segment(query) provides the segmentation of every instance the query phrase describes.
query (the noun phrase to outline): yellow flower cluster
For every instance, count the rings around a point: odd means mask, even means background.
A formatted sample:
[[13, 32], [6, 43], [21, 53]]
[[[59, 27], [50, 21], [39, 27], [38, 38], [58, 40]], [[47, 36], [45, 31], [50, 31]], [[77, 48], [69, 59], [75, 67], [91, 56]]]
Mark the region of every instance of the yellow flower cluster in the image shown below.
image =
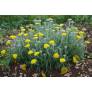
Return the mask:
[[38, 51], [36, 52], [34, 52], [34, 56], [37, 56], [41, 53]]
[[46, 42], [43, 47], [46, 49], [50, 47], [50, 45], [54, 45], [53, 46], [56, 44], [54, 40], [50, 40], [47, 44]]
[[28, 35], [28, 33], [24, 33], [24, 36], [27, 37]]
[[58, 53], [54, 53], [53, 56], [53, 58], [58, 59], [59, 58], [60, 58], [60, 61], [60, 63], [65, 63], [66, 61], [66, 59], [65, 58], [61, 58], [60, 57], [60, 55]]
[[76, 35], [76, 37], [78, 40], [82, 38], [80, 35]]
[[44, 35], [44, 34], [40, 32], [38, 33], [37, 34], [38, 37], [43, 37]]
[[30, 49], [28, 52], [28, 55], [32, 55], [33, 53], [32, 49], [31, 51]]
[[60, 57], [60, 56], [58, 53], [54, 53], [53, 56], [53, 58], [57, 58], [56, 59]]
[[30, 47], [30, 46], [29, 42], [28, 44], [27, 44], [23, 47], [28, 48]]
[[55, 41], [54, 40], [50, 40], [49, 43], [51, 45], [55, 45]]
[[77, 39], [79, 40], [84, 37], [85, 33], [86, 32], [81, 31], [80, 30], [76, 36]]
[[30, 43], [32, 41], [30, 39], [26, 39], [25, 42], [26, 43]]
[[6, 43], [6, 45], [10, 45], [11, 44], [11, 40], [8, 40]]
[[11, 39], [15, 39], [17, 37], [15, 35], [11, 35], [10, 38]]
[[22, 36], [23, 34], [23, 32], [18, 33], [18, 36]]
[[40, 52], [38, 51], [34, 52], [31, 50], [29, 50], [28, 53], [28, 55], [30, 55], [34, 54], [34, 56], [39, 56], [40, 54]]
[[62, 32], [61, 35], [63, 36], [67, 36], [67, 32]]
[[49, 48], [51, 46], [49, 44], [45, 43], [44, 46], [45, 49]]
[[67, 73], [68, 72], [68, 68], [64, 66], [61, 68], [61, 73], [62, 75]]
[[63, 63], [67, 62], [66, 61], [65, 58], [60, 58], [60, 62]]
[[26, 71], [27, 64], [26, 66], [26, 64], [22, 64], [21, 66], [20, 64], [20, 68], [24, 71]]
[[1, 55], [5, 55], [6, 54], [6, 50], [2, 50], [1, 53]]
[[32, 59], [31, 62], [31, 64], [36, 64], [37, 63], [37, 59]]
[[82, 36], [86, 35], [85, 34], [85, 32], [81, 31], [79, 31], [79, 35]]
[[39, 32], [35, 34], [34, 35], [33, 39], [38, 39], [39, 37], [43, 37], [45, 35], [43, 33]]
[[79, 62], [80, 61], [80, 57], [78, 55], [74, 55], [73, 58], [73, 63], [75, 63], [75, 64]]
[[16, 54], [14, 54], [12, 55], [13, 59], [17, 59], [18, 55]]

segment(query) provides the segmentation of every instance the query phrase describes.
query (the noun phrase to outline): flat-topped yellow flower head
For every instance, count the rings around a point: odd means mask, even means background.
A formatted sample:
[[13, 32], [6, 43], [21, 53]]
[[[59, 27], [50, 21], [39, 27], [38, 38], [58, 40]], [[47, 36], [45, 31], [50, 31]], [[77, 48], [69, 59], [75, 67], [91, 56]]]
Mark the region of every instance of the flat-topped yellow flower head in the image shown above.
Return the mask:
[[68, 72], [68, 68], [64, 66], [61, 68], [61, 73], [62, 75], [67, 73]]
[[41, 53], [38, 51], [36, 52], [34, 52], [34, 56], [37, 56]]
[[57, 53], [54, 53], [53, 56], [53, 58], [57, 59], [58, 58], [61, 56]]
[[32, 41], [30, 39], [26, 39], [25, 42], [26, 43], [30, 43]]
[[44, 34], [40, 32], [36, 34], [40, 37], [43, 37], [44, 35]]
[[76, 39], [79, 40], [82, 38], [80, 35], [76, 35]]
[[79, 34], [80, 36], [84, 36], [85, 32], [81, 31], [79, 31]]
[[80, 57], [78, 55], [74, 55], [73, 58], [73, 63], [75, 63], [75, 64], [79, 62], [80, 61]]
[[62, 32], [61, 35], [63, 36], [67, 36], [67, 33], [66, 32]]
[[16, 38], [16, 36], [15, 35], [11, 35], [10, 38], [11, 40], [12, 38], [12, 40]]
[[32, 49], [31, 51], [30, 49], [28, 52], [28, 55], [32, 55], [33, 53]]
[[36, 34], [32, 35], [35, 37], [38, 37], [38, 35]]
[[66, 61], [65, 58], [60, 58], [60, 62], [63, 63], [67, 62]]
[[49, 43], [51, 45], [55, 45], [55, 41], [54, 40], [50, 40]]
[[1, 55], [5, 55], [6, 54], [6, 50], [1, 50]]
[[28, 33], [24, 33], [25, 38], [27, 35], [28, 37]]
[[24, 71], [26, 71], [26, 67], [27, 65], [26, 64], [22, 64], [21, 66], [20, 64], [20, 68]]
[[31, 62], [31, 64], [36, 64], [37, 63], [37, 59], [32, 59]]
[[46, 49], [50, 47], [49, 44], [45, 43], [44, 46], [45, 50]]
[[32, 38], [35, 40], [37, 40], [39, 38], [35, 36], [35, 37]]
[[16, 54], [12, 54], [13, 59], [17, 59], [18, 55]]
[[6, 43], [6, 45], [10, 45], [11, 44], [11, 40], [8, 40]]
[[18, 32], [18, 36], [22, 36], [23, 34], [23, 32], [19, 33]]
[[28, 44], [27, 44], [23, 47], [28, 48], [30, 47], [30, 46], [29, 42]]

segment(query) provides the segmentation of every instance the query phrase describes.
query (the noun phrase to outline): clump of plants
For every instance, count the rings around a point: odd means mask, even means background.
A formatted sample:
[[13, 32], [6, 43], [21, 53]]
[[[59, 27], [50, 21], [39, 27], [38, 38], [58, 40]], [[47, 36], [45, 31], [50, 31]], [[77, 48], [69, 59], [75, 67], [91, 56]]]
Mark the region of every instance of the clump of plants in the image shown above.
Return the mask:
[[73, 65], [79, 63], [84, 59], [84, 55], [87, 41], [86, 40], [86, 44], [84, 39], [86, 35], [83, 31], [82, 31], [78, 29], [78, 28], [71, 24], [71, 21], [68, 22], [68, 25], [62, 24], [56, 24], [51, 17], [42, 22], [41, 20], [34, 20], [34, 23], [26, 26], [21, 26], [17, 34], [13, 34], [8, 37], [5, 44], [6, 44], [5, 48], [1, 49], [0, 52], [0, 64], [1, 62], [4, 66], [6, 64], [9, 69], [12, 64], [17, 64], [19, 65], [18, 69], [20, 69], [24, 71], [25, 73], [29, 68], [29, 70], [34, 72], [35, 73], [43, 73], [43, 72], [48, 75], [49, 73], [49, 76], [52, 72], [57, 71], [62, 75], [68, 72], [71, 65]]

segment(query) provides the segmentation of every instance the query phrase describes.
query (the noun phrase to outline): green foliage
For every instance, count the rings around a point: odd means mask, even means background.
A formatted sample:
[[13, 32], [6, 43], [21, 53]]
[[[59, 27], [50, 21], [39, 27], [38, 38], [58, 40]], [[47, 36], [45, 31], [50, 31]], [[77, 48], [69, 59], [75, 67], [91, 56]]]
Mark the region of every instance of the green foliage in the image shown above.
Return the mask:
[[17, 15], [13, 16], [11, 15], [9, 16], [0, 16], [0, 27], [3, 28], [8, 29], [9, 30], [13, 28], [17, 28], [21, 25], [24, 25], [29, 23], [32, 22], [32, 21], [34, 18], [43, 20], [43, 21], [47, 18], [51, 17], [55, 19], [53, 20], [57, 23], [59, 23], [63, 22], [63, 23], [67, 21], [67, 19], [71, 19], [70, 18], [74, 20], [76, 23], [85, 24], [85, 23], [92, 24], [91, 20], [92, 22], [92, 16], [86, 15], [43, 15], [45, 16], [40, 15], [36, 15], [28, 16], [30, 15], [23, 16]]

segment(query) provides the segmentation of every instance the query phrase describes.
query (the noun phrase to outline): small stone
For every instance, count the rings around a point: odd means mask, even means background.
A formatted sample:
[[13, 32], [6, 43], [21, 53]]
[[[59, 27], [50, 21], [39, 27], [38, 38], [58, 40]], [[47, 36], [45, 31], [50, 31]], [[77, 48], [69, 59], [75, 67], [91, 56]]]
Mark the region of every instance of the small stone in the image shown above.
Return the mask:
[[39, 74], [35, 73], [31, 76], [36, 77], [38, 77], [38, 75]]
[[91, 72], [92, 72], [92, 68], [88, 68], [88, 71]]
[[63, 76], [67, 77], [70, 77], [71, 75], [71, 73], [68, 73]]

